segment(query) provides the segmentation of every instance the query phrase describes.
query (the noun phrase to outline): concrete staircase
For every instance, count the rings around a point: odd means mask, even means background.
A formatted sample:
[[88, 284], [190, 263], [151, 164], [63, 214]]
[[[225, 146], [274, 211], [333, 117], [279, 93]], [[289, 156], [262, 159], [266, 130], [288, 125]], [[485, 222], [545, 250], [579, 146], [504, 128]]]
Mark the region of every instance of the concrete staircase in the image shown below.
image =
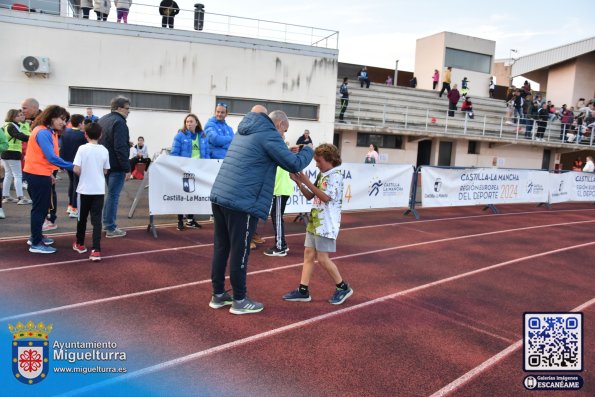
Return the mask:
[[[372, 83], [369, 89], [361, 88], [357, 80], [349, 81], [349, 105], [345, 114], [345, 123], [338, 123], [338, 117], [340, 106], [340, 99], [337, 100], [337, 122], [335, 126], [337, 130], [349, 130], [356, 129], [360, 131], [384, 133], [406, 134], [415, 139], [422, 139], [415, 137], [440, 136], [465, 137], [469, 139], [487, 140], [495, 142], [501, 141], [506, 143], [521, 142], [552, 146], [585, 146], [562, 142], [559, 137], [560, 125], [558, 121], [548, 124], [544, 141], [535, 141], [524, 137], [524, 127], [517, 133], [517, 126], [506, 124], [507, 107], [504, 101], [495, 99], [475, 97], [469, 91], [469, 96], [473, 104], [474, 119], [468, 119], [465, 112], [457, 111], [454, 117], [448, 117], [448, 100], [445, 92], [442, 98], [438, 97], [439, 90], [428, 90], [389, 86]], [[337, 93], [342, 82], [337, 82]], [[457, 104], [460, 110], [462, 100]]]

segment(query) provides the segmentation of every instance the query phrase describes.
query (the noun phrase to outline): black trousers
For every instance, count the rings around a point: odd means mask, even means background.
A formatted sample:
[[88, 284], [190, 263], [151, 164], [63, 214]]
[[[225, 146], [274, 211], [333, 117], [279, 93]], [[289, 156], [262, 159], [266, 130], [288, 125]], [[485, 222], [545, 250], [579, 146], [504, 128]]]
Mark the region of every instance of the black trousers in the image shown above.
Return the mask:
[[457, 109], [457, 104], [450, 102], [449, 103], [449, 109], [448, 113], [449, 117], [454, 117], [455, 113], [455, 112]]
[[247, 293], [246, 278], [251, 239], [256, 229], [258, 218], [250, 214], [229, 209], [212, 203], [212, 209], [214, 221], [214, 252], [212, 262], [212, 273], [211, 273], [213, 293], [220, 294], [225, 291], [225, 276], [228, 258], [230, 263], [230, 280], [233, 291], [233, 300], [241, 300], [245, 298]]
[[439, 94], [439, 96], [440, 98], [446, 89], [447, 93], [450, 93], [451, 90], [450, 83], [443, 82], [443, 84], [441, 90]]
[[99, 252], [101, 251], [100, 243], [102, 228], [102, 212], [104, 201], [104, 195], [92, 195], [78, 194], [79, 208], [78, 206], [79, 214], [77, 225], [76, 239], [78, 244], [84, 245], [87, 222], [88, 217], [90, 215], [93, 228], [92, 237], [92, 249]]
[[76, 190], [78, 186], [79, 177], [72, 171], [67, 171], [69, 179], [69, 185], [68, 196], [69, 200], [68, 204], [74, 208], [77, 208], [77, 195]]
[[271, 218], [275, 233], [275, 247], [280, 250], [287, 248], [284, 231], [284, 221], [283, 217], [285, 210], [287, 202], [290, 196], [280, 195], [282, 196], [273, 196], [273, 200], [271, 210]]
[[147, 171], [151, 162], [151, 159], [147, 157], [148, 158], [140, 158], [136, 156], [130, 159], [131, 171], [134, 171], [134, 169], [137, 163], [142, 163], [146, 164], [145, 171]]
[[344, 116], [344, 114], [348, 106], [348, 102], [349, 102], [347, 98], [341, 98], [341, 108], [339, 118], [341, 120], [343, 120]]
[[174, 28], [174, 17], [172, 16], [162, 16], [162, 27], [168, 27], [172, 29]]

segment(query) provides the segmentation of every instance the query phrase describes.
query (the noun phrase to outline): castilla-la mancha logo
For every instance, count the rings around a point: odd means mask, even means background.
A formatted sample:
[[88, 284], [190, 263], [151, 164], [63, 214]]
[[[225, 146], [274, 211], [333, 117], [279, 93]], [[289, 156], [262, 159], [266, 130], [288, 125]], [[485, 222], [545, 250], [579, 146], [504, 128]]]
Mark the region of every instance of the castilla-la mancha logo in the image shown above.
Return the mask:
[[17, 380], [29, 385], [38, 383], [46, 378], [49, 370], [49, 343], [48, 336], [54, 327], [51, 324], [47, 326], [42, 322], [34, 324], [31, 320], [25, 325], [19, 322], [15, 326], [9, 324], [9, 330], [13, 334], [12, 349], [12, 366], [13, 374]]

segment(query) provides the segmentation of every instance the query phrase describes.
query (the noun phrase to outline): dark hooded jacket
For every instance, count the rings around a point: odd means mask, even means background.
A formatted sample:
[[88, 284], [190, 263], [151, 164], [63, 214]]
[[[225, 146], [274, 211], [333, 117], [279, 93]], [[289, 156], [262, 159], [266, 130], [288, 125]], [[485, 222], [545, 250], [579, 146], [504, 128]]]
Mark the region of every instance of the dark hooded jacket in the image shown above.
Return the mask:
[[210, 197], [212, 202], [226, 208], [247, 213], [265, 220], [268, 216], [272, 201], [276, 171], [277, 165], [292, 173], [301, 171], [312, 161], [313, 151], [310, 147], [304, 146], [300, 152], [295, 154], [290, 151], [272, 121], [266, 114], [252, 112], [247, 114], [238, 126], [238, 131], [231, 144], [213, 185]]

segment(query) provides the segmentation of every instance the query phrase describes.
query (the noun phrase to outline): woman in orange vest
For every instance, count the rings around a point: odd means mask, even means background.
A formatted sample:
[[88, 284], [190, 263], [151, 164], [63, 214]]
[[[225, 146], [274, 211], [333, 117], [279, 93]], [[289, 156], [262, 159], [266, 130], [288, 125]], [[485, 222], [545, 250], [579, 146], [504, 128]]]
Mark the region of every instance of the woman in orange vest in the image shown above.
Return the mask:
[[48, 209], [51, 205], [52, 184], [56, 183], [52, 171], [62, 168], [68, 170], [73, 170], [73, 164], [64, 160], [59, 157], [58, 132], [63, 130], [70, 116], [66, 109], [56, 105], [51, 105], [36, 117], [32, 125], [33, 129], [28, 144], [27, 155], [25, 159], [24, 175], [28, 183], [28, 190], [32, 200], [31, 221], [31, 236], [28, 242], [30, 246], [29, 252], [47, 254], [56, 252], [55, 248], [50, 246], [55, 241], [42, 235], [42, 226], [47, 215]]

